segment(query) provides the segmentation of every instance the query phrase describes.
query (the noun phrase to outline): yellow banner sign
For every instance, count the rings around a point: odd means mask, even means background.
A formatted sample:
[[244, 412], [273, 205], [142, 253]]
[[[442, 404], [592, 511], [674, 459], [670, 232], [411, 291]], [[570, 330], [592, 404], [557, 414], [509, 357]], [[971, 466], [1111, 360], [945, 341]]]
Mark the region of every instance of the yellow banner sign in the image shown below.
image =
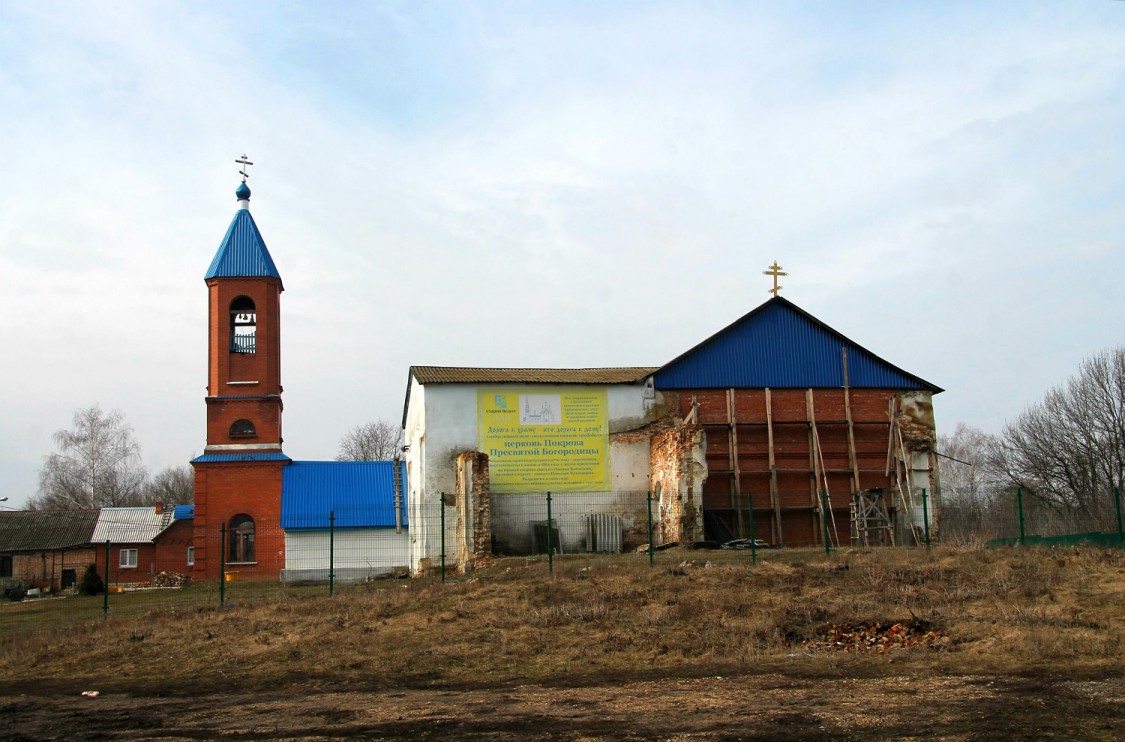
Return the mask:
[[478, 390], [478, 434], [480, 450], [489, 455], [491, 490], [496, 492], [577, 491], [610, 491], [607, 393], [605, 388], [562, 388], [490, 388]]

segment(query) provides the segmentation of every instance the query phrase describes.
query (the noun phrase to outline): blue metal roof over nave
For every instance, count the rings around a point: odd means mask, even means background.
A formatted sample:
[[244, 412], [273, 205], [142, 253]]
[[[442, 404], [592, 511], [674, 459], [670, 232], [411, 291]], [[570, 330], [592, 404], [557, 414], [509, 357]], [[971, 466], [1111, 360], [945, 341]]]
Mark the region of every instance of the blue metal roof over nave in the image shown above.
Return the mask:
[[[282, 280], [252, 216], [247, 208], [240, 208], [235, 215], [205, 276], [205, 280], [217, 277], [269, 277]], [[245, 191], [247, 201], [250, 193], [248, 187]]]
[[748, 388], [810, 388], [841, 387], [845, 385], [842, 348], [847, 350], [847, 385], [852, 387], [929, 390], [937, 394], [942, 389], [887, 362], [829, 327], [784, 298], [775, 297], [664, 366], [653, 375], [656, 389]]
[[[335, 514], [335, 528], [378, 527], [392, 527], [396, 525], [395, 508], [394, 461], [341, 462], [337, 461], [294, 461], [283, 469], [281, 512], [282, 529], [329, 528], [329, 514]], [[408, 485], [405, 465], [400, 463], [401, 484], [400, 523], [407, 527], [407, 500]]]

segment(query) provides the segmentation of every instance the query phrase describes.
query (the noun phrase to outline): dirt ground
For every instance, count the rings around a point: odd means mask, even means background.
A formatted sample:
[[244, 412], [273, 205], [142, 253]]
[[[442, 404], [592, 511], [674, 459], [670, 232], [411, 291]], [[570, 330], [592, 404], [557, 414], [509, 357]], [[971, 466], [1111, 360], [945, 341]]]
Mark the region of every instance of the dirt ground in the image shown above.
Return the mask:
[[28, 627], [0, 634], [0, 740], [374, 739], [519, 740], [1125, 740], [1125, 550], [967, 550], [865, 551], [824, 557], [785, 552], [753, 566], [741, 555], [675, 555], [667, 565], [630, 568], [626, 558], [565, 560], [551, 579], [541, 563], [513, 558], [450, 581], [387, 581], [329, 595], [236, 592], [229, 606], [163, 608], [33, 631]]
[[245, 693], [206, 689], [197, 694], [141, 695], [114, 692], [87, 699], [78, 688], [39, 695], [10, 694], [0, 698], [0, 738], [7, 740], [362, 739], [695, 740], [731, 740], [1064, 739], [1119, 740], [1125, 738], [1125, 677], [1078, 680], [972, 676], [847, 678], [799, 677], [800, 672], [718, 677], [625, 679], [597, 685], [520, 684], [505, 687], [415, 688], [398, 690], [324, 689]]

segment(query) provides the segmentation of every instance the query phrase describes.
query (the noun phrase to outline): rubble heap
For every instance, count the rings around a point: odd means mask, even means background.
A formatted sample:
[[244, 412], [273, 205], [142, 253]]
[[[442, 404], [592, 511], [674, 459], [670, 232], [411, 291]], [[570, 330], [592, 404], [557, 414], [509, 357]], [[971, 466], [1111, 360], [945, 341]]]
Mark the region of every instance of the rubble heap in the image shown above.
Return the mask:
[[863, 652], [885, 652], [895, 649], [915, 647], [952, 651], [958, 649], [953, 639], [926, 621], [913, 617], [910, 621], [896, 622], [882, 622], [871, 624], [842, 623], [828, 625], [818, 632], [816, 637], [803, 645], [808, 649], [815, 651], [824, 650], [854, 653]]

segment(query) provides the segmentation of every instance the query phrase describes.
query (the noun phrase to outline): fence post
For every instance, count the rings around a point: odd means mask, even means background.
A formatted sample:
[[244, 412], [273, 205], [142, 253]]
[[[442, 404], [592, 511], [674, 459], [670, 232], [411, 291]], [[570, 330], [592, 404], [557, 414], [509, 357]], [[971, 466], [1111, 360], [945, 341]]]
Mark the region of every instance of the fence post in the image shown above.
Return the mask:
[[649, 490], [646, 497], [647, 507], [648, 542], [648, 558], [650, 566], [653, 566], [654, 562], [653, 526], [652, 509], [652, 491]]
[[553, 577], [553, 558], [552, 529], [552, 500], [550, 490], [546, 494], [547, 518], [547, 545], [549, 568], [549, 572]]
[[825, 551], [826, 555], [830, 555], [831, 551], [831, 547], [829, 525], [828, 498], [827, 491], [822, 490], [821, 495], [822, 518], [824, 542]]
[[445, 533], [445, 492], [439, 493], [440, 513], [440, 526], [441, 536], [440, 543], [441, 547], [440, 558], [440, 569], [441, 581], [445, 582], [446, 570], [445, 560], [446, 558]]
[[330, 511], [329, 526], [329, 592], [330, 596], [334, 594], [334, 531], [335, 517], [334, 510]]
[[1025, 526], [1023, 505], [1022, 496], [1022, 487], [1017, 487], [1016, 495], [1019, 532], [1019, 538], [1018, 545], [1023, 546], [1025, 542]]
[[749, 526], [751, 546], [752, 565], [756, 565], [757, 555], [756, 540], [756, 534], [754, 518], [753, 494], [747, 491], [748, 504]]
[[928, 504], [927, 488], [922, 488], [921, 493], [923, 509], [924, 525], [925, 545], [928, 550], [931, 546], [930, 527]]
[[219, 554], [219, 576], [220, 582], [219, 587], [220, 607], [225, 606], [225, 584], [226, 580], [225, 569], [226, 523], [221, 523], [220, 532], [221, 537], [218, 550]]
[[1125, 545], [1125, 530], [1123, 527], [1120, 487], [1115, 486], [1113, 489], [1116, 513], [1117, 528], [1119, 545]]
[[108, 600], [110, 585], [109, 581], [110, 569], [111, 542], [108, 538], [105, 543], [105, 557], [106, 561], [104, 587], [103, 592], [103, 619], [107, 618], [109, 605]]

